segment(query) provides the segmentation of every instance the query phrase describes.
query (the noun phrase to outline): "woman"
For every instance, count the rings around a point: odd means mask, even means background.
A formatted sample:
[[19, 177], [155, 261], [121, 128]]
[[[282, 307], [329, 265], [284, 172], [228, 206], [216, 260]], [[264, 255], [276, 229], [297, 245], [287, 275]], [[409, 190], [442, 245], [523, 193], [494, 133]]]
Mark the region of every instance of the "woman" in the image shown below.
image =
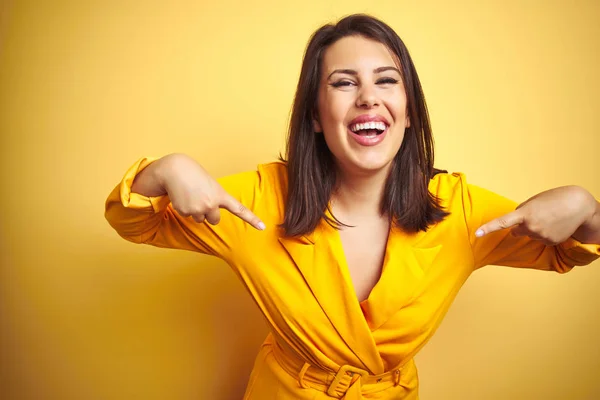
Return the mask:
[[433, 168], [433, 143], [425, 101], [414, 65], [403, 42], [389, 26], [367, 15], [354, 15], [315, 31], [306, 50], [293, 108], [285, 160], [259, 166], [257, 170], [215, 180], [197, 163], [186, 155], [174, 154], [155, 160], [145, 158], [134, 164], [106, 201], [106, 218], [122, 237], [134, 242], [195, 251], [220, 257], [231, 265], [265, 316], [272, 330], [258, 354], [246, 393], [245, 399], [418, 399], [418, 379], [413, 357], [434, 333], [460, 288], [474, 269], [490, 264], [568, 272], [573, 266], [587, 264], [600, 256], [600, 205], [587, 190], [570, 185], [538, 194], [519, 206], [498, 195], [467, 183], [464, 174], [438, 171]]

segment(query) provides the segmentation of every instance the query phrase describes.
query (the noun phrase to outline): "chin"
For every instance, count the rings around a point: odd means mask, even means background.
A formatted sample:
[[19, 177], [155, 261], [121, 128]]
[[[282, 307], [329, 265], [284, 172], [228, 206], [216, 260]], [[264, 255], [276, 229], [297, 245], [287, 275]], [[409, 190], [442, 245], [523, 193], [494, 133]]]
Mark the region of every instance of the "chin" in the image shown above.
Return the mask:
[[392, 158], [388, 159], [382, 159], [382, 157], [378, 157], [376, 158], [372, 157], [359, 159], [353, 160], [352, 165], [353, 169], [357, 171], [365, 172], [374, 173], [389, 169], [393, 160]]

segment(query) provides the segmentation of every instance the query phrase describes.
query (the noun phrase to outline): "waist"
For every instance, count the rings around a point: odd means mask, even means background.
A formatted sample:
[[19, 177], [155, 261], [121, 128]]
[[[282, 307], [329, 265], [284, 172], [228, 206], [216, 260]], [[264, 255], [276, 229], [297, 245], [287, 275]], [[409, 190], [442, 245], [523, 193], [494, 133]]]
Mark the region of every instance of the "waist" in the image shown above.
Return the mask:
[[412, 391], [416, 395], [416, 368], [412, 359], [393, 369], [382, 374], [374, 375], [365, 370], [349, 365], [342, 365], [335, 371], [329, 371], [310, 364], [290, 350], [282, 348], [276, 340], [271, 340], [273, 356], [282, 369], [297, 380], [299, 386], [303, 388], [312, 388], [326, 393], [333, 398], [349, 400], [360, 400], [365, 395], [384, 391], [394, 387], [404, 392], [401, 398], [406, 398]]

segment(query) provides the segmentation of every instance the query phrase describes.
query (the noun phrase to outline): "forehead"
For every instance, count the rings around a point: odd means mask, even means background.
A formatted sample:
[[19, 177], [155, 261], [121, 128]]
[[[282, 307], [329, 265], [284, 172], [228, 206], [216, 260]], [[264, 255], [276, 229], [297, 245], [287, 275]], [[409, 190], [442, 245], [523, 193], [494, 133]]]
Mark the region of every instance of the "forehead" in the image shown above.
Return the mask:
[[323, 59], [323, 71], [325, 72], [340, 68], [354, 69], [358, 71], [365, 69], [371, 70], [383, 66], [397, 66], [393, 53], [383, 44], [374, 40], [359, 36], [348, 36], [340, 39], [326, 49]]

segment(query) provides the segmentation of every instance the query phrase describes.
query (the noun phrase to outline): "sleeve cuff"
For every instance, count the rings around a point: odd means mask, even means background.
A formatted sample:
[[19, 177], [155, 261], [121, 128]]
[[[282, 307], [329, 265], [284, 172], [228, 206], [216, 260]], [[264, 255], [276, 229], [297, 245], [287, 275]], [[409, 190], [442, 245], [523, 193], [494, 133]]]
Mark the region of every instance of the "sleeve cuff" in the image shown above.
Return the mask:
[[165, 195], [156, 197], [149, 197], [136, 193], [130, 192], [135, 178], [141, 171], [153, 162], [157, 160], [157, 158], [146, 157], [139, 160], [128, 169], [120, 184], [120, 192], [121, 202], [124, 207], [132, 209], [153, 211], [155, 214], [165, 209], [170, 203], [169, 195]]
[[600, 244], [585, 244], [571, 237], [558, 245], [564, 252], [565, 256], [568, 257], [573, 265], [587, 265], [600, 257]]

